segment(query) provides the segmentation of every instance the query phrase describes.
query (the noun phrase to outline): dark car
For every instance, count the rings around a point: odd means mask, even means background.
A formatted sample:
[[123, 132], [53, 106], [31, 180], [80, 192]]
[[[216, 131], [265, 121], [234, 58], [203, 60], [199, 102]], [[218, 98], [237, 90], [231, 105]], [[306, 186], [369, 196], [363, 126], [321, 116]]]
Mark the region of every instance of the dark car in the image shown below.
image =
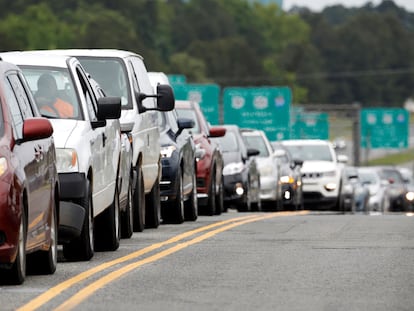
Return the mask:
[[226, 130], [226, 134], [222, 137], [214, 139], [219, 143], [223, 155], [224, 163], [223, 175], [224, 181], [224, 201], [230, 205], [235, 207], [240, 211], [251, 211], [253, 208], [260, 209], [260, 174], [254, 157], [260, 153], [258, 149], [247, 148], [244, 141], [239, 127], [235, 125], [225, 125]]
[[408, 189], [403, 177], [397, 167], [389, 166], [379, 166], [374, 168], [378, 171], [383, 182], [387, 183], [387, 186], [385, 187], [386, 197], [385, 203], [384, 212], [402, 212], [409, 211], [411, 203], [413, 198], [411, 196], [411, 202], [407, 197]]
[[273, 141], [271, 144], [274, 151], [273, 152], [274, 157], [276, 157], [280, 168], [280, 175], [279, 182], [281, 185], [283, 208], [286, 209], [294, 209], [299, 210], [304, 208], [304, 201], [302, 187], [302, 175], [300, 169], [303, 163], [302, 159], [294, 159], [289, 151], [279, 142]]
[[196, 175], [196, 168], [195, 145], [192, 137], [188, 131], [182, 131], [185, 129], [191, 129], [194, 125], [194, 120], [186, 118], [179, 118], [175, 110], [166, 112], [160, 112], [159, 116], [160, 140], [161, 147], [162, 177], [160, 183], [161, 211], [161, 217], [164, 223], [181, 223], [185, 220], [196, 221], [198, 214], [197, 192]]
[[55, 272], [57, 263], [58, 221], [59, 213], [59, 187], [57, 171], [55, 163], [56, 157], [54, 143], [52, 136], [54, 130], [49, 120], [41, 118], [21, 71], [14, 65], [4, 62], [0, 62], [0, 74], [2, 78], [0, 84], [0, 194], [2, 198], [0, 206], [0, 281], [15, 284], [20, 284], [24, 282], [26, 274], [26, 261], [28, 269], [36, 273], [51, 274]]
[[197, 194], [199, 210], [200, 214], [212, 215], [219, 214], [224, 211], [223, 190], [223, 180], [222, 176], [223, 168], [223, 158], [220, 150], [218, 144], [211, 140], [212, 137], [222, 137], [225, 133], [225, 128], [218, 126], [210, 126], [207, 121], [198, 103], [193, 101], [177, 101], [175, 106], [177, 112], [180, 117], [189, 118], [195, 121], [194, 126], [191, 131], [196, 147], [197, 169], [196, 167]]

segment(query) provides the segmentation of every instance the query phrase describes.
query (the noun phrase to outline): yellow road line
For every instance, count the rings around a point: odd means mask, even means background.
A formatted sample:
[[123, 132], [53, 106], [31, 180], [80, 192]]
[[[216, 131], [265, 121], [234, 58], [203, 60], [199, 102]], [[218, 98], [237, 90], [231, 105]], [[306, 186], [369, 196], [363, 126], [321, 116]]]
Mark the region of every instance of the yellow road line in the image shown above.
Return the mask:
[[51, 288], [42, 294], [36, 297], [15, 311], [28, 311], [35, 310], [60, 294], [65, 290], [82, 281], [96, 274], [117, 264], [136, 258], [166, 245], [174, 243], [193, 235], [228, 223], [235, 222], [250, 218], [257, 217], [257, 213], [256, 215], [252, 215], [234, 218], [218, 222], [192, 230], [183, 233], [173, 237], [163, 242], [157, 243], [154, 244], [122, 257], [116, 259], [99, 265], [81, 273]]
[[259, 216], [235, 222], [230, 224], [208, 232], [189, 241], [181, 243], [139, 261], [129, 264], [106, 275], [85, 287], [65, 302], [56, 308], [55, 311], [61, 311], [73, 309], [75, 307], [98, 290], [129, 272], [148, 263], [156, 261], [194, 244], [199, 243], [219, 233], [244, 224], [257, 221], [280, 216], [304, 215], [308, 212], [304, 211], [302, 212], [296, 212], [274, 213], [264, 216]]

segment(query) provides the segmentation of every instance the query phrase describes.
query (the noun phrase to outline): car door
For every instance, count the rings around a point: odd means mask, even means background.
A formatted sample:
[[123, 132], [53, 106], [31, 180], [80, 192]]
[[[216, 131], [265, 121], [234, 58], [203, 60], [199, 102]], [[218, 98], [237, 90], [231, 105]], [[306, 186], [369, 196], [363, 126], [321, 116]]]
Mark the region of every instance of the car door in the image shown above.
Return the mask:
[[[85, 122], [89, 122], [90, 128], [85, 139], [88, 139], [90, 143], [91, 161], [92, 175], [93, 173], [92, 184], [92, 192], [94, 211], [94, 215], [96, 215], [103, 211], [109, 204], [104, 192], [106, 183], [105, 168], [108, 164], [105, 157], [106, 153], [105, 147], [106, 145], [105, 126], [94, 126], [94, 122], [98, 122], [97, 115], [97, 105], [95, 96], [83, 69], [79, 65], [75, 67], [76, 76], [81, 86], [82, 99], [80, 100], [86, 102], [86, 113], [88, 116]], [[112, 203], [112, 199], [108, 201]]]
[[[53, 162], [52, 138], [31, 141], [21, 141], [15, 145], [13, 152], [14, 158], [23, 169], [25, 174], [28, 206], [28, 223], [27, 248], [30, 249], [46, 240], [48, 212], [53, 201], [52, 191], [53, 187], [52, 177], [54, 173]], [[22, 77], [15, 73], [11, 73], [7, 75], [8, 85], [8, 105], [10, 110], [14, 135], [17, 140], [22, 139], [23, 123], [25, 119], [35, 117], [33, 105], [29, 96], [29, 91], [25, 89], [22, 83]]]
[[[144, 176], [145, 191], [149, 192], [156, 179], [158, 176], [160, 167], [159, 166], [160, 151], [158, 121], [158, 113], [155, 111], [147, 111], [141, 115], [142, 128], [144, 129], [144, 146], [143, 151], [144, 153], [142, 165]], [[130, 67], [133, 77], [133, 82], [134, 91], [149, 94], [154, 94], [153, 88], [150, 82], [146, 68], [142, 60], [137, 57], [131, 57]], [[153, 98], [147, 98], [143, 100], [144, 107], [153, 108], [156, 108], [156, 103]]]

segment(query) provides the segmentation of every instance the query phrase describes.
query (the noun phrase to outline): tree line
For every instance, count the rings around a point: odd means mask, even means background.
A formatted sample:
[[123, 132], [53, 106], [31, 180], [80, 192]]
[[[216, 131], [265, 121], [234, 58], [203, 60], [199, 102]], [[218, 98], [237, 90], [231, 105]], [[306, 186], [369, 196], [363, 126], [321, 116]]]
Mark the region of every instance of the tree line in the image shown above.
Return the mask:
[[414, 95], [414, 14], [400, 8], [391, 0], [383, 0], [377, 7], [371, 3], [359, 8], [346, 8], [340, 5], [329, 7], [320, 12], [313, 12], [303, 7], [296, 7], [287, 12], [282, 11], [276, 4], [265, 5], [245, 0], [69, 0], [64, 1], [46, 0], [0, 0], [0, 39], [2, 51], [63, 48], [114, 48], [131, 50], [144, 56], [148, 70], [185, 75], [190, 83], [218, 83], [221, 87], [232, 86], [289, 86], [292, 90], [295, 103], [305, 104], [309, 103], [350, 104], [358, 102], [364, 107], [402, 107], [405, 100]]

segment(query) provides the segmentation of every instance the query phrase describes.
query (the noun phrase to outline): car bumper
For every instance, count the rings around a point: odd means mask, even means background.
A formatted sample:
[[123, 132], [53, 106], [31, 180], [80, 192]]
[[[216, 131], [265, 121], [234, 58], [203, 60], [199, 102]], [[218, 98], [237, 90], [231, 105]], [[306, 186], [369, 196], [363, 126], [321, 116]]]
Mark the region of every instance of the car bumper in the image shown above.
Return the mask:
[[178, 174], [177, 176], [178, 168], [178, 162], [171, 158], [163, 158], [162, 161], [162, 175], [160, 183], [160, 193], [161, 201], [163, 202], [175, 199], [178, 191], [177, 187], [178, 183]]
[[241, 173], [240, 174], [228, 175], [223, 176], [224, 186], [224, 201], [230, 203], [241, 203], [245, 201], [246, 194], [247, 188], [247, 182]]
[[260, 179], [260, 199], [263, 201], [276, 201], [279, 197], [280, 199], [280, 194], [278, 194], [278, 183], [277, 179], [273, 177], [261, 176]]

